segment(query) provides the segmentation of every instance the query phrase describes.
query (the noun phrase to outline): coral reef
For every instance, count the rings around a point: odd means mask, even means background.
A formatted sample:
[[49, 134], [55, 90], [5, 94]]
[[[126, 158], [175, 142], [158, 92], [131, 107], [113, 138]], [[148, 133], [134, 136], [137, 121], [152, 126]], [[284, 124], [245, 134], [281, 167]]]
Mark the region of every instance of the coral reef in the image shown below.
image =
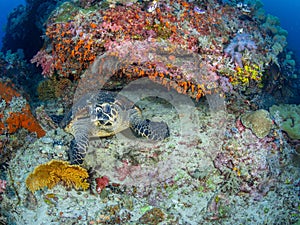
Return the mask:
[[[170, 46], [163, 50], [169, 54], [168, 62], [162, 62], [158, 59], [149, 58], [140, 62], [131, 59], [130, 63], [117, 68], [132, 76], [121, 76], [125, 74], [116, 72], [112, 74], [123, 78], [132, 79], [142, 76], [152, 78], [154, 73], [160, 76], [160, 83], [167, 83], [169, 87], [187, 92], [187, 89], [193, 90], [191, 96], [198, 99], [205, 94], [194, 92], [197, 87], [203, 85], [202, 75], [209, 80], [215, 80], [213, 86], [219, 86], [226, 91], [230, 90], [227, 85], [223, 88], [225, 78], [237, 85], [236, 90], [240, 84], [247, 87], [252, 79], [260, 86], [264, 74], [261, 72], [268, 68], [271, 57], [277, 61], [277, 55], [266, 51], [266, 45], [272, 48], [279, 38], [265, 40], [264, 36], [269, 34], [261, 31], [257, 24], [244, 22], [241, 28], [232, 29], [232, 24], [243, 13], [243, 9], [237, 8], [222, 7], [218, 4], [208, 10], [200, 10], [205, 4], [193, 2], [175, 1], [159, 2], [152, 12], [146, 11], [144, 3], [126, 4], [121, 3], [110, 7], [104, 6], [105, 2], [91, 1], [84, 2], [77, 5], [70, 2], [66, 2], [53, 12], [47, 22], [45, 47], [40, 50], [31, 61], [43, 67], [43, 75], [49, 77], [56, 75], [78, 80], [84, 72], [97, 58], [110, 51], [114, 53], [122, 63], [122, 57], [128, 57], [121, 53], [128, 48], [128, 43], [136, 47], [138, 41], [144, 44], [139, 46], [140, 56], [150, 54], [149, 49], [154, 48], [145, 44], [155, 42], [165, 46], [165, 41]], [[201, 75], [193, 74], [176, 65], [176, 61], [191, 53], [200, 53], [199, 63]], [[175, 47], [183, 50], [180, 56], [173, 56]], [[169, 77], [175, 77], [179, 75], [181, 80], [169, 80]], [[84, 9], [79, 7], [85, 2]], [[259, 8], [259, 4], [253, 4]], [[231, 35], [235, 37], [230, 40]], [[195, 62], [191, 60], [190, 65]], [[251, 6], [251, 11], [255, 11]], [[239, 30], [244, 30], [241, 34]]]
[[105, 187], [109, 184], [109, 178], [106, 176], [102, 176], [104, 177], [99, 177], [95, 179], [96, 183], [96, 192], [100, 194]]
[[5, 192], [6, 188], [7, 182], [6, 180], [0, 180], [0, 194], [4, 192]]
[[89, 183], [87, 183], [88, 174], [86, 170], [80, 166], [74, 165], [70, 165], [68, 162], [59, 160], [51, 160], [50, 162], [37, 166], [31, 174], [30, 173], [26, 180], [26, 185], [28, 189], [32, 192], [39, 190], [46, 187], [51, 189], [52, 188], [59, 183], [61, 183], [67, 187], [74, 187], [77, 189], [81, 189], [85, 190], [89, 187]]
[[288, 134], [289, 138], [297, 140], [297, 139], [300, 140], [300, 105], [290, 104], [282, 104], [280, 105], [274, 105], [271, 107], [269, 109], [271, 115], [278, 120], [279, 126], [282, 130]]
[[32, 114], [29, 105], [26, 101], [16, 90], [12, 88], [11, 84], [7, 83], [0, 82], [0, 89], [2, 105], [0, 115], [0, 134], [9, 133], [15, 133], [19, 128], [24, 128], [31, 132], [35, 132], [39, 138], [45, 135], [45, 132]]
[[139, 219], [139, 221], [140, 223], [145, 224], [158, 224], [164, 220], [165, 215], [162, 211], [161, 209], [157, 208], [153, 208], [149, 210]]
[[[148, 109], [149, 116], [153, 111], [158, 119], [162, 116], [170, 124], [172, 135], [167, 142], [154, 144], [137, 142], [131, 139], [127, 140], [120, 137], [91, 141], [91, 152], [87, 156], [86, 168], [92, 168], [90, 178], [92, 190], [96, 188], [95, 177], [109, 176], [110, 183], [103, 189], [99, 195], [65, 188], [61, 185], [57, 185], [51, 189], [45, 189], [34, 194], [30, 193], [26, 187], [25, 179], [35, 166], [48, 162], [49, 158], [67, 159], [66, 150], [71, 139], [60, 129], [52, 130], [43, 138], [18, 151], [18, 155], [11, 160], [8, 166], [13, 178], [7, 180], [9, 187], [16, 186], [22, 204], [16, 205], [17, 200], [17, 194], [3, 194], [3, 210], [8, 213], [9, 220], [14, 221], [18, 224], [30, 223], [38, 217], [38, 223], [50, 223], [54, 220], [62, 224], [104, 224], [139, 224], [144, 223], [187, 224], [201, 224], [208, 225], [213, 223], [230, 224], [234, 221], [242, 225], [245, 220], [260, 224], [267, 219], [269, 224], [294, 224], [300, 216], [291, 216], [297, 211], [299, 200], [293, 183], [299, 176], [288, 161], [288, 148], [284, 147], [281, 152], [276, 146], [278, 140], [276, 136], [259, 139], [247, 129], [240, 133], [235, 130], [236, 118], [233, 114], [227, 114], [224, 120], [223, 114], [210, 113], [208, 105], [201, 101], [201, 107], [194, 108], [196, 115], [189, 117], [192, 121], [183, 123], [176, 117], [173, 109], [163, 104], [154, 106], [154, 101], [149, 99], [139, 103], [139, 107]], [[193, 109], [184, 106], [184, 115]], [[177, 94], [177, 98], [187, 96]], [[128, 164], [122, 162], [128, 158]], [[57, 144], [59, 140], [63, 140], [61, 144]], [[287, 180], [292, 183], [286, 185]]]
[[[299, 198], [299, 156], [300, 148], [298, 112], [299, 106], [283, 105], [270, 107], [270, 115], [265, 109], [290, 97], [298, 101], [296, 93], [299, 78], [293, 53], [286, 49], [286, 32], [281, 28], [277, 18], [264, 14], [260, 0], [204, 0], [200, 1], [168, 0], [87, 0], [57, 1], [27, 0], [27, 6], [19, 8], [10, 16], [4, 46], [5, 53], [0, 55], [0, 71], [3, 77], [0, 87], [0, 193], [1, 204], [0, 223], [21, 225], [26, 224], [133, 224], [294, 224], [300, 221]], [[153, 142], [136, 137], [127, 131], [108, 138], [92, 137], [83, 166], [70, 165], [68, 154], [72, 136], [58, 126], [67, 110], [82, 96], [100, 89], [116, 91], [132, 100], [138, 108], [142, 109], [144, 116], [154, 121], [165, 121], [170, 128], [170, 138], [160, 142]], [[30, 31], [36, 46], [26, 45]], [[23, 48], [24, 52], [13, 49], [9, 51], [12, 45]], [[32, 28], [27, 30], [29, 15], [31, 19]], [[25, 85], [37, 91], [29, 93]]]
[[[169, 89], [175, 89], [178, 93], [186, 94], [198, 100], [204, 95], [222, 92], [226, 90], [230, 90], [230, 86], [225, 80], [224, 85], [218, 85], [219, 77], [213, 70], [211, 65], [202, 61], [197, 54], [185, 50], [179, 47], [173, 45], [168, 42], [158, 42], [146, 40], [147, 41], [124, 42], [122, 46], [118, 46], [102, 55], [96, 59], [90, 68], [86, 70], [78, 84], [75, 95], [76, 100], [85, 93], [95, 91], [104, 85], [107, 80], [114, 74], [123, 78], [127, 78], [131, 80], [146, 77], [155, 82], [167, 87]], [[153, 61], [159, 61], [156, 63], [148, 63], [149, 59], [150, 54]], [[142, 63], [148, 69], [139, 68]], [[170, 58], [173, 65], [169, 64]], [[181, 56], [185, 55], [184, 60]]]
[[71, 94], [73, 89], [72, 87], [72, 83], [69, 79], [63, 78], [55, 79], [57, 78], [50, 78], [52, 79], [47, 79], [40, 82], [37, 88], [38, 98], [43, 101], [48, 100], [56, 100], [59, 98], [66, 98], [65, 100], [73, 98]]
[[272, 120], [270, 118], [269, 112], [265, 110], [261, 109], [256, 111], [246, 113], [241, 116], [241, 121], [243, 125], [247, 128], [251, 129], [254, 134], [259, 138], [263, 138], [268, 135], [271, 130], [272, 129], [274, 124]]
[[243, 67], [242, 58], [242, 52], [244, 52], [247, 48], [247, 50], [252, 51], [257, 49], [257, 47], [253, 40], [252, 40], [250, 35], [246, 33], [240, 33], [242, 34], [237, 34], [231, 41], [229, 45], [224, 49], [225, 54], [228, 54], [237, 65], [242, 68]]

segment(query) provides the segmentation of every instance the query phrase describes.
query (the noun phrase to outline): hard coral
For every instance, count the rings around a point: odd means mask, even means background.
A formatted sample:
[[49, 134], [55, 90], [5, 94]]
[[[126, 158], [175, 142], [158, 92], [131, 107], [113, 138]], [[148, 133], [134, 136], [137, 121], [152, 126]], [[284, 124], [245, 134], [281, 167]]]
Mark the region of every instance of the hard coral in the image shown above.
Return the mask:
[[241, 116], [241, 121], [244, 126], [252, 130], [253, 133], [259, 138], [263, 138], [267, 136], [270, 132], [273, 127], [273, 122], [270, 118], [270, 115], [268, 111], [262, 109], [255, 111], [246, 113]]
[[274, 105], [269, 109], [272, 116], [278, 120], [279, 125], [282, 130], [287, 133], [290, 139], [296, 140], [300, 140], [300, 105], [290, 104], [281, 104], [279, 105]]
[[31, 132], [36, 132], [37, 136], [41, 137], [45, 135], [45, 131], [43, 129], [32, 114], [30, 108], [29, 104], [27, 103], [18, 111], [14, 110], [11, 103], [14, 97], [21, 97], [20, 93], [17, 92], [12, 86], [7, 83], [0, 82], [0, 88], [1, 98], [6, 102], [6, 106], [3, 110], [2, 114], [0, 114], [0, 134], [8, 133], [12, 133], [16, 132], [19, 128], [24, 128]]
[[37, 166], [31, 174], [27, 177], [26, 181], [26, 185], [28, 189], [32, 192], [46, 187], [51, 189], [56, 185], [61, 182], [68, 187], [75, 187], [75, 189], [81, 189], [85, 190], [89, 187], [89, 183], [87, 183], [87, 179], [89, 175], [85, 169], [77, 165], [70, 165], [69, 162], [57, 160], [51, 160], [50, 162]]

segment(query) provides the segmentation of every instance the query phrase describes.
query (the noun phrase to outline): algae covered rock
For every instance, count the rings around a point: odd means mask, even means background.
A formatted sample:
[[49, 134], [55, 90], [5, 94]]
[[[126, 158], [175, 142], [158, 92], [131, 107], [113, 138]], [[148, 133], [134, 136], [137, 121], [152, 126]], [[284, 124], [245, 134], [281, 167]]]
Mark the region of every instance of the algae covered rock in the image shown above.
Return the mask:
[[289, 138], [294, 139], [300, 139], [300, 105], [290, 104], [282, 104], [278, 105], [273, 105], [269, 110], [272, 116], [276, 117], [275, 118], [279, 116], [281, 120], [280, 127], [280, 128], [288, 134]]
[[263, 138], [268, 135], [270, 131], [273, 127], [273, 122], [270, 118], [269, 112], [265, 110], [261, 109], [256, 111], [246, 113], [241, 116], [241, 121], [243, 125], [247, 128], [251, 129], [254, 134], [259, 138]]

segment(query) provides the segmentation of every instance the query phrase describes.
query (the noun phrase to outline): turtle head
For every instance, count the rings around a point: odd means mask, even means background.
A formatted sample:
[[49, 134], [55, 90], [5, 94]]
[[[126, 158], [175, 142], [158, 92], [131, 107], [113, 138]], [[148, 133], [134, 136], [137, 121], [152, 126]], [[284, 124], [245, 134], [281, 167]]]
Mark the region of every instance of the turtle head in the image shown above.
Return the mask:
[[103, 128], [108, 127], [106, 128], [114, 127], [115, 124], [118, 123], [119, 116], [118, 109], [112, 104], [108, 103], [104, 103], [102, 104], [96, 104], [92, 107], [91, 114], [91, 118], [92, 122], [94, 122], [96, 126], [103, 127]]

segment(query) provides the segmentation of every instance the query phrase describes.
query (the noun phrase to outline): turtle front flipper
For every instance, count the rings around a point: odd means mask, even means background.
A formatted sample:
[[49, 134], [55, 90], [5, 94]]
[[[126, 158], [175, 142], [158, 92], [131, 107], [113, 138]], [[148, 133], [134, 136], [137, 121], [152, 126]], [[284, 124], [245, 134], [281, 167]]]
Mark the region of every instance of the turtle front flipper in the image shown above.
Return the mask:
[[145, 137], [151, 140], [156, 141], [160, 141], [165, 139], [170, 136], [169, 132], [169, 128], [165, 122], [157, 122], [151, 121], [148, 119], [141, 119], [139, 115], [135, 114], [134, 116], [131, 116], [130, 121], [130, 127], [133, 131], [133, 132], [139, 136]]
[[90, 125], [89, 127], [85, 121], [75, 121], [73, 125], [73, 132], [74, 138], [71, 143], [69, 153], [69, 157], [72, 165], [73, 164], [82, 164], [86, 154], [89, 145]]

